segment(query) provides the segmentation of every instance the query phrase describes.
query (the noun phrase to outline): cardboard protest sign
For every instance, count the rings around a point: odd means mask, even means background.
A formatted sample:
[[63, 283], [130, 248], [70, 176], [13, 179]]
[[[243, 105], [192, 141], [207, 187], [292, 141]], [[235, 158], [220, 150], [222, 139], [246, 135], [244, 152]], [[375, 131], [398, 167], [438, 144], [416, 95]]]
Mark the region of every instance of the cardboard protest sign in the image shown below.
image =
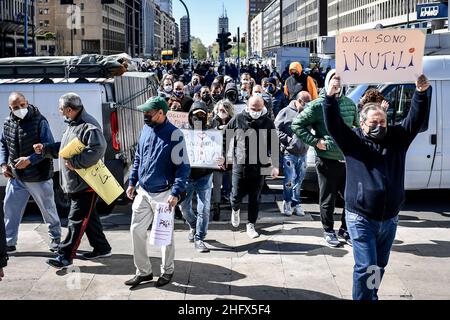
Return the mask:
[[[105, 203], [109, 205], [113, 203], [124, 191], [121, 185], [117, 181], [103, 162], [102, 160], [99, 160], [96, 165], [86, 169], [76, 169], [77, 174], [92, 188]], [[69, 159], [76, 155], [80, 154], [86, 146], [77, 138], [69, 143], [64, 149], [59, 152], [59, 156], [65, 159]]]
[[170, 111], [167, 113], [167, 117], [169, 121], [170, 122], [175, 126], [178, 128], [186, 128], [189, 126], [188, 117], [189, 113], [185, 112], [182, 112]]
[[150, 244], [157, 246], [166, 246], [170, 245], [172, 241], [172, 237], [174, 226], [174, 215], [172, 211], [167, 203], [158, 203], [156, 206], [152, 227], [150, 235]]
[[403, 83], [414, 82], [423, 73], [423, 59], [425, 44], [425, 34], [422, 30], [406, 29], [390, 29], [388, 30], [376, 30], [349, 32], [339, 34], [336, 38], [336, 69], [337, 73], [341, 78], [341, 82], [346, 85], [353, 84]]
[[218, 169], [218, 165], [216, 161], [218, 158], [222, 157], [223, 145], [223, 135], [222, 131], [216, 130], [209, 130], [205, 131], [197, 130], [189, 130], [183, 129], [182, 131], [184, 135], [190, 166], [194, 168], [207, 168]]

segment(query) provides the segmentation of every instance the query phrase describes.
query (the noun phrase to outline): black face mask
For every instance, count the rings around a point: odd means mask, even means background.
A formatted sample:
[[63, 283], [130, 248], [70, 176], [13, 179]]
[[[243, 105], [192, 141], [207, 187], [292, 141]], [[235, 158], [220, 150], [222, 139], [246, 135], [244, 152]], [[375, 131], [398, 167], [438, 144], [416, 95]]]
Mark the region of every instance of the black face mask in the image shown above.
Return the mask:
[[148, 115], [144, 115], [144, 123], [149, 126], [153, 128], [158, 124], [154, 121], [153, 122], [153, 117]]
[[387, 133], [387, 127], [382, 127], [384, 126], [376, 125], [378, 126], [373, 126], [369, 127], [369, 132], [367, 133], [367, 137], [368, 137], [375, 142], [381, 142], [385, 137]]
[[194, 79], [192, 82], [192, 83], [195, 87], [199, 82], [198, 79]]
[[294, 73], [294, 77], [296, 81], [300, 82], [301, 80], [301, 75], [297, 73]]
[[218, 101], [222, 100], [223, 96], [222, 94], [213, 94], [212, 97], [214, 100], [214, 101]]
[[202, 101], [206, 102], [204, 103], [209, 103], [211, 100], [211, 95], [209, 94], [204, 94], [202, 97]]
[[192, 118], [192, 120], [194, 127], [200, 123], [202, 124], [202, 129], [205, 129], [206, 127], [206, 118], [204, 117], [198, 117], [194, 115]]

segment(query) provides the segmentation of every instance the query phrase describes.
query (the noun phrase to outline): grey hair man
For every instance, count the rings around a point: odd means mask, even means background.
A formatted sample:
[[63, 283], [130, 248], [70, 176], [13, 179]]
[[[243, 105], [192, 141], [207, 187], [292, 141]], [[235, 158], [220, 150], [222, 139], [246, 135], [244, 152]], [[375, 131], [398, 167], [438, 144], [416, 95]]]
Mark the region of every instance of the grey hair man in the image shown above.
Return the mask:
[[[347, 166], [346, 177], [345, 207], [348, 230], [353, 243], [353, 250], [355, 262], [353, 276], [353, 300], [377, 300], [379, 287], [389, 259], [391, 249], [395, 238], [399, 217], [399, 212], [404, 200], [405, 159], [409, 147], [429, 117], [430, 107], [429, 90], [430, 84], [427, 78], [423, 75], [418, 78], [408, 115], [400, 124], [393, 126], [388, 126], [386, 111], [378, 104], [371, 103], [363, 108], [360, 118], [360, 128], [351, 129], [346, 125], [340, 112], [336, 96], [340, 91], [340, 78], [336, 75], [330, 82], [323, 105], [324, 118], [327, 129], [342, 151], [345, 157]], [[372, 281], [374, 274], [378, 281]]]
[[68, 220], [68, 232], [65, 239], [60, 245], [57, 258], [46, 261], [51, 266], [57, 268], [65, 268], [71, 265], [84, 234], [86, 234], [93, 251], [82, 255], [83, 258], [89, 260], [111, 256], [111, 248], [104, 234], [102, 225], [95, 208], [98, 196], [95, 192], [74, 170], [79, 169], [86, 169], [95, 165], [103, 157], [106, 150], [106, 141], [103, 135], [100, 125], [95, 118], [88, 114], [82, 103], [81, 98], [75, 93], [67, 93], [59, 99], [59, 112], [64, 117], [67, 127], [62, 138], [61, 142], [50, 144], [36, 144], [34, 148], [36, 152], [50, 158], [58, 158], [58, 153], [75, 139], [79, 139], [85, 146], [82, 152], [69, 159], [59, 158], [60, 165], [60, 180], [63, 191], [68, 194], [71, 201], [71, 205]]

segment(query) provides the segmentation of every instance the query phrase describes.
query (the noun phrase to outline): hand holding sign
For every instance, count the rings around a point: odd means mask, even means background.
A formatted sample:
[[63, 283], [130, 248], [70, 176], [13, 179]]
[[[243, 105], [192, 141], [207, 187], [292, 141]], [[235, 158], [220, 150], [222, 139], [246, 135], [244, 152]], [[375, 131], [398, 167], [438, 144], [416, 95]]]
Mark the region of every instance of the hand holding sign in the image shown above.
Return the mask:
[[424, 92], [429, 88], [430, 84], [428, 78], [424, 75], [423, 74], [417, 79], [416, 83], [416, 87], [417, 91], [422, 92]]
[[337, 75], [335, 75], [331, 80], [329, 85], [328, 88], [327, 95], [330, 96], [334, 96], [339, 94], [341, 90], [341, 80], [339, 76]]

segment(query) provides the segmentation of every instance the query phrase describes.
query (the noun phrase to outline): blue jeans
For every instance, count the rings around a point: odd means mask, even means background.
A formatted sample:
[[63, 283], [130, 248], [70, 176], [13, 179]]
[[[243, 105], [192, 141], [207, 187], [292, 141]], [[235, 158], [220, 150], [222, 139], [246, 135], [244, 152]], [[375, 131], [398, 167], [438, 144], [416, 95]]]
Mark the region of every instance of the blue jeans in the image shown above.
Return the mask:
[[293, 207], [301, 203], [301, 188], [306, 172], [306, 155], [300, 157], [293, 155], [284, 155], [283, 160], [284, 180], [283, 195], [283, 199], [288, 202], [291, 202]]
[[31, 194], [41, 212], [44, 222], [48, 227], [48, 234], [51, 239], [57, 239], [61, 238], [61, 225], [54, 200], [53, 181], [52, 179], [40, 182], [24, 182], [18, 179], [9, 179], [7, 183], [3, 209], [4, 209], [7, 246], [13, 246], [17, 245], [19, 227], [28, 201]]
[[355, 263], [353, 277], [353, 300], [378, 300], [378, 291], [389, 259], [390, 253], [396, 234], [399, 217], [397, 216], [389, 220], [383, 221], [375, 221], [354, 213], [346, 211], [347, 228], [353, 243], [353, 251]]
[[[209, 221], [211, 201], [211, 194], [213, 174], [210, 174], [195, 180], [188, 179], [186, 190], [186, 199], [181, 203], [180, 208], [184, 217], [188, 223], [191, 229], [196, 229], [195, 240], [204, 240], [207, 234]], [[194, 195], [194, 191], [197, 195], [197, 216], [194, 212], [192, 204], [192, 200]]]

